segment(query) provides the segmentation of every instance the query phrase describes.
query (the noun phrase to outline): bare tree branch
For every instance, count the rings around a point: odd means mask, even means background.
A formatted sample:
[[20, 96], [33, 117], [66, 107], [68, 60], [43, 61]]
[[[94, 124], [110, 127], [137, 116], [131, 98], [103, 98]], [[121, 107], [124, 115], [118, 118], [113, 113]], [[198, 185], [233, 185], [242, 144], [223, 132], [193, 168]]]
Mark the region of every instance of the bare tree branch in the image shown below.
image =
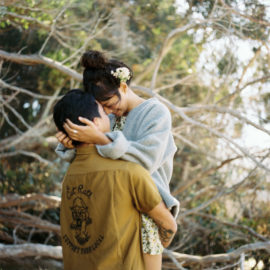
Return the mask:
[[33, 54], [35, 55], [22, 55], [15, 53], [9, 53], [5, 51], [1, 50], [0, 51], [0, 58], [2, 58], [6, 60], [18, 63], [28, 65], [42, 64], [60, 71], [61, 72], [66, 75], [73, 78], [78, 81], [82, 81], [82, 75], [71, 69], [70, 68], [63, 65], [61, 63], [51, 59], [44, 56]]
[[0, 96], [0, 100], [2, 103], [2, 104], [0, 103], [0, 107], [4, 106], [8, 108], [21, 122], [27, 129], [30, 129], [31, 127], [24, 119], [21, 114], [20, 114], [12, 107], [3, 99]]
[[270, 131], [266, 129], [261, 125], [255, 123], [250, 120], [235, 110], [229, 109], [231, 108], [222, 107], [215, 105], [209, 105], [203, 106], [205, 105], [200, 105], [198, 106], [192, 106], [184, 108], [182, 108], [183, 111], [188, 113], [192, 113], [196, 112], [201, 113], [202, 111], [203, 110], [208, 111], [212, 111], [222, 113], [227, 113], [250, 125], [264, 132], [270, 136]]
[[191, 74], [193, 75], [189, 75], [176, 81], [171, 84], [160, 87], [154, 89], [153, 91], [158, 93], [159, 92], [163, 90], [165, 90], [173, 87], [180, 84], [183, 85], [190, 85], [194, 84], [194, 79], [197, 79], [197, 74]]
[[50, 195], [42, 194], [28, 194], [24, 196], [19, 196], [14, 194], [10, 194], [10, 195], [0, 197], [0, 208], [6, 208], [10, 207], [19, 206], [28, 202], [40, 203], [41, 202], [46, 203], [46, 207], [51, 208], [55, 208], [60, 207], [61, 199], [60, 197]]
[[62, 9], [58, 14], [54, 20], [53, 18], [52, 24], [50, 28], [50, 32], [40, 49], [38, 54], [41, 55], [48, 42], [51, 37], [52, 36], [53, 36], [56, 29], [56, 25], [58, 20], [69, 7], [70, 5], [70, 3], [68, 4], [62, 8]]
[[[245, 183], [248, 179], [254, 175], [256, 171], [259, 166], [257, 165], [251, 170], [250, 170], [248, 174], [239, 182], [235, 184], [230, 187], [226, 188], [224, 188], [220, 191], [217, 194], [207, 201], [196, 207], [192, 209], [188, 210], [183, 213], [180, 213], [178, 219], [180, 219], [188, 215], [190, 215], [196, 213], [201, 210], [205, 208], [209, 205], [215, 201], [216, 201], [221, 198], [221, 197], [232, 193], [237, 191], [237, 189]], [[270, 152], [269, 150], [268, 153], [260, 160], [262, 161], [268, 157]]]
[[62, 247], [60, 246], [53, 246], [38, 244], [30, 244], [12, 245], [8, 245], [0, 244], [0, 259], [15, 258], [38, 257], [36, 256], [51, 258], [59, 260], [63, 259], [62, 258]]
[[10, 157], [21, 154], [27, 156], [32, 157], [36, 159], [40, 162], [48, 166], [52, 167], [56, 166], [52, 162], [41, 157], [41, 156], [36, 153], [22, 150], [18, 150], [18, 151], [9, 152], [5, 153], [0, 153], [0, 158], [9, 157]]
[[226, 4], [224, 0], [219, 0], [222, 5], [227, 8], [230, 12], [247, 19], [253, 22], [266, 26], [270, 26], [270, 23], [266, 21], [257, 19], [247, 15], [243, 14], [235, 9]]
[[1, 113], [3, 114], [4, 118], [9, 125], [19, 134], [20, 134], [24, 133], [18, 128], [17, 127], [16, 125], [11, 122], [4, 110], [4, 108], [2, 108]]
[[239, 145], [226, 135], [219, 132], [210, 127], [187, 116], [181, 108], [175, 105], [168, 100], [147, 88], [133, 85], [133, 88], [140, 91], [149, 96], [156, 97], [162, 102], [166, 105], [167, 105], [169, 109], [178, 114], [181, 118], [195, 126], [200, 127], [204, 129], [209, 131], [211, 135], [212, 134], [216, 135], [216, 136], [224, 139], [241, 151], [241, 152], [255, 163], [259, 167], [263, 169], [268, 172], [270, 172], [270, 169], [260, 162], [249, 153], [246, 149]]
[[[244, 245], [234, 251], [223, 254], [217, 254], [205, 256], [198, 256], [183, 254], [175, 252], [171, 252], [172, 255], [180, 262], [184, 261], [185, 263], [186, 264], [195, 263], [203, 265], [211, 263], [224, 262], [230, 262], [240, 257], [242, 253], [248, 253], [254, 251], [260, 250], [264, 250], [269, 251], [270, 249], [270, 241], [268, 242], [258, 242], [250, 244]], [[165, 250], [164, 259], [170, 257], [166, 254]]]
[[237, 87], [236, 85], [236, 89], [239, 89], [242, 82], [246, 73], [247, 73], [247, 70], [254, 64], [256, 59], [257, 59], [261, 52], [262, 46], [260, 46], [257, 50], [256, 52], [249, 62], [245, 67], [240, 78]]
[[175, 29], [169, 33], [163, 45], [159, 55], [155, 63], [155, 69], [152, 78], [150, 89], [154, 89], [155, 87], [157, 77], [160, 66], [164, 58], [171, 48], [174, 42], [178, 35], [194, 27], [199, 24], [203, 24], [207, 22], [207, 20], [199, 20], [195, 22], [194, 22], [179, 28]]
[[220, 103], [224, 101], [225, 100], [230, 99], [237, 94], [239, 94], [241, 92], [247, 87], [254, 84], [261, 82], [266, 82], [270, 80], [270, 75], [265, 75], [265, 76], [258, 78], [249, 82], [248, 82], [240, 88], [236, 89], [235, 91], [228, 95], [218, 100], [217, 103]]
[[33, 23], [43, 28], [43, 29], [50, 30], [50, 26], [47, 24], [40, 21], [35, 18], [27, 16], [21, 15], [16, 13], [10, 12], [5, 12], [5, 16], [6, 14], [7, 16], [16, 18], [31, 22], [32, 23]]
[[174, 195], [174, 196], [179, 194], [180, 193], [181, 193], [192, 185], [199, 181], [200, 181], [205, 177], [215, 172], [224, 166], [233, 161], [239, 158], [240, 157], [237, 157], [233, 158], [222, 161], [220, 165], [216, 166], [201, 172], [195, 177], [193, 179], [186, 181], [188, 182], [182, 183], [182, 185], [175, 190], [174, 190], [172, 194]]
[[52, 96], [49, 96], [37, 94], [32, 92], [32, 91], [19, 87], [11, 85], [7, 83], [0, 79], [0, 86], [3, 88], [7, 88], [14, 91], [18, 91], [17, 92], [25, 94], [34, 98], [41, 99], [48, 99], [48, 100], [52, 99]]
[[19, 224], [28, 227], [34, 228], [38, 228], [43, 230], [52, 232], [59, 236], [60, 236], [60, 225], [52, 224], [52, 223], [35, 216], [28, 214], [12, 209], [4, 210], [5, 209], [0, 209], [0, 219], [1, 223], [3, 223], [7, 225], [10, 224], [13, 226], [15, 226]]
[[[25, 149], [32, 149], [35, 145], [39, 145], [43, 142], [46, 142], [46, 144], [50, 143], [47, 139], [42, 136], [50, 131], [51, 131], [55, 130], [55, 126], [51, 123], [52, 115], [51, 115], [46, 118], [38, 122], [36, 125], [31, 128], [27, 130], [22, 134], [9, 137], [7, 139], [3, 140], [0, 141], [0, 152], [2, 152], [6, 150], [16, 146], [17, 151], [21, 151], [19, 150], [25, 151]], [[7, 156], [12, 156], [12, 153], [6, 153]], [[45, 164], [47, 163], [46, 159], [45, 161], [44, 159]], [[18, 153], [21, 154], [25, 154], [23, 153]], [[26, 155], [28, 154], [27, 152]]]
[[223, 221], [212, 215], [201, 213], [199, 212], [194, 215], [200, 216], [204, 218], [210, 219], [215, 221], [223, 225], [229, 226], [234, 228], [238, 228], [241, 229], [246, 230], [253, 236], [257, 238], [262, 241], [270, 241], [270, 239], [269, 239], [258, 233], [251, 228], [245, 225], [241, 225], [234, 223], [226, 221]]

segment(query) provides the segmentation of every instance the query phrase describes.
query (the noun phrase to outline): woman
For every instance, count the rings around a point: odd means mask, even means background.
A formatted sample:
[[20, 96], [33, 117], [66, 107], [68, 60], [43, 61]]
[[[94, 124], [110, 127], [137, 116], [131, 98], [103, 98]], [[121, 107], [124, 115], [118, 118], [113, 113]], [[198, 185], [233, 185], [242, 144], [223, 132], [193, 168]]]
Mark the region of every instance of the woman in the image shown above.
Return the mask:
[[[126, 65], [119, 61], [111, 59], [106, 59], [103, 54], [97, 51], [87, 51], [82, 57], [81, 62], [84, 67], [83, 80], [85, 91], [90, 92], [94, 95], [95, 99], [100, 102], [107, 114], [110, 114], [112, 131], [105, 134], [96, 129], [92, 122], [84, 118], [79, 118], [79, 120], [87, 125], [85, 126], [74, 125], [69, 119], [64, 126], [69, 136], [69, 137], [62, 133], [57, 134], [58, 140], [63, 143], [66, 147], [72, 147], [72, 140], [81, 141], [88, 143], [94, 143], [100, 155], [112, 159], [121, 159], [138, 163], [147, 169], [155, 182], [166, 205], [176, 217], [179, 209], [179, 202], [170, 194], [169, 183], [172, 175], [173, 163], [173, 159], [176, 149], [171, 131], [171, 116], [166, 106], [161, 103], [155, 98], [146, 100], [135, 94], [129, 86], [132, 78], [132, 70]], [[147, 216], [142, 215], [142, 233], [143, 249], [146, 269], [161, 269], [162, 252], [163, 248], [159, 239], [158, 229], [154, 222]], [[70, 155], [70, 151], [60, 148], [62, 155]]]

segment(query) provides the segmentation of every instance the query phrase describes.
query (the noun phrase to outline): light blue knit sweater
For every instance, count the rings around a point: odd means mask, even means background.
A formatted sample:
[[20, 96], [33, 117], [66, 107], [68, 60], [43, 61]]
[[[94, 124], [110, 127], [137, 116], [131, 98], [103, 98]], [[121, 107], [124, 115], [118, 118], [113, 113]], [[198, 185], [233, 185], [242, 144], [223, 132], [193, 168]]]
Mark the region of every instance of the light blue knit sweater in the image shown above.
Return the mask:
[[[173, 158], [176, 151], [176, 148], [171, 131], [171, 116], [167, 107], [161, 103], [156, 98], [152, 98], [145, 101], [128, 113], [125, 123], [123, 131], [113, 131], [105, 134], [112, 140], [112, 143], [105, 145], [96, 145], [98, 153], [102, 156], [113, 159], [122, 159], [140, 164], [149, 171], [158, 188], [163, 200], [168, 208], [172, 209], [172, 213], [177, 217], [179, 210], [179, 202], [170, 194], [169, 183], [171, 179], [173, 168]], [[56, 150], [59, 155], [66, 159], [71, 158], [74, 154], [74, 150], [72, 154], [71, 154], [70, 150], [64, 149], [62, 145], [59, 145]], [[111, 126], [112, 128], [115, 123], [115, 117], [110, 114]]]

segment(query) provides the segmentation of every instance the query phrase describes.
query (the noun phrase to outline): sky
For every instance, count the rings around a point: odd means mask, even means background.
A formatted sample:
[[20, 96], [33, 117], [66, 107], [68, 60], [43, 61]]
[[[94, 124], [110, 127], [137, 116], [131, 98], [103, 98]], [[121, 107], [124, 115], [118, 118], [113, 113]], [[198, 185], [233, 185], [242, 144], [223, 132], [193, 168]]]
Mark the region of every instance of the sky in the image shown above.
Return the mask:
[[[214, 39], [206, 43], [197, 63], [197, 71], [203, 73], [204, 82], [205, 84], [212, 83], [213, 76], [219, 76], [216, 65], [217, 59], [222, 57], [226, 51], [224, 48], [234, 46], [234, 55], [242, 65], [247, 65], [251, 58], [254, 56], [253, 47], [259, 47], [256, 42], [248, 40], [241, 40], [235, 36], [232, 35], [227, 38], [218, 39]], [[249, 125], [245, 125], [242, 131], [242, 136], [235, 141], [241, 145], [249, 148], [253, 148], [255, 151], [261, 149], [270, 148], [270, 136], [264, 132], [257, 129]], [[258, 124], [257, 110], [259, 109], [262, 113], [262, 117], [266, 116], [263, 105], [258, 108], [258, 102], [255, 102], [259, 92], [258, 85], [255, 84], [244, 89], [241, 94], [242, 99], [244, 104], [245, 116], [249, 119]], [[256, 64], [249, 68], [244, 78], [243, 83], [251, 81], [259, 76], [254, 73], [256, 73]], [[176, 4], [178, 13], [183, 16], [187, 10], [189, 6], [186, 0], [176, 0]], [[270, 21], [270, 0], [259, 0], [260, 3], [266, 5], [267, 15]], [[201, 29], [196, 32], [194, 42], [200, 42], [204, 34]], [[240, 11], [243, 11], [243, 0], [239, 0], [236, 8]], [[270, 93], [270, 84], [265, 84], [265, 88], [260, 90], [265, 93]], [[196, 18], [203, 19], [202, 14], [194, 14], [194, 19]], [[243, 70], [239, 69], [236, 76], [240, 78]], [[263, 126], [270, 131], [270, 124], [266, 125]], [[268, 52], [262, 50], [262, 54], [267, 55]], [[205, 30], [211, 32], [211, 27]], [[193, 34], [193, 29], [189, 34]]]

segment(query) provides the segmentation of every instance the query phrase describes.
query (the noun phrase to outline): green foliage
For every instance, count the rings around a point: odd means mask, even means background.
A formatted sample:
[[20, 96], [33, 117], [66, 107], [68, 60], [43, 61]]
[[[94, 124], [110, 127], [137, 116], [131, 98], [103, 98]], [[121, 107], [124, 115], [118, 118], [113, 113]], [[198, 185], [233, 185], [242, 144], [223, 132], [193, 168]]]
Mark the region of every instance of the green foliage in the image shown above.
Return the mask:
[[166, 71], [166, 68], [170, 67], [170, 69], [175, 70], [177, 70], [180, 74], [184, 76], [188, 75], [188, 71], [192, 69], [196, 63], [198, 59], [200, 51], [201, 51], [201, 46], [198, 44], [195, 45], [193, 42], [193, 37], [194, 36], [185, 34], [175, 40], [172, 50], [167, 54], [165, 58], [161, 69], [162, 71]]
[[265, 120], [262, 121], [265, 123], [269, 123], [270, 121], [270, 93], [267, 93], [262, 96], [263, 100], [266, 110], [267, 114]]
[[224, 75], [232, 74], [236, 72], [237, 65], [237, 61], [233, 54], [230, 52], [226, 52], [225, 54], [220, 61], [219, 61], [217, 66], [218, 66], [219, 75], [221, 76]]
[[53, 169], [43, 165], [38, 162], [34, 162], [31, 158], [25, 158], [25, 156], [19, 157], [12, 159], [13, 163], [8, 163], [8, 161], [1, 161], [0, 166], [0, 193], [4, 195], [11, 193], [17, 193], [22, 195], [30, 193], [40, 193], [51, 194], [55, 192], [58, 188], [58, 186], [63, 176], [63, 172], [57, 167]]

